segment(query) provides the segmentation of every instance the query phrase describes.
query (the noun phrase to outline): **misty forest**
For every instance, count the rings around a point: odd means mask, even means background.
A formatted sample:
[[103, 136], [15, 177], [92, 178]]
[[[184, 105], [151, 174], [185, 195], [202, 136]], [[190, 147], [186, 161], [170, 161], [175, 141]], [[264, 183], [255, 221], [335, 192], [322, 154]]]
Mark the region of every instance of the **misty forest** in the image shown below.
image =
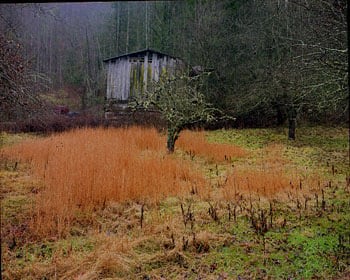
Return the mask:
[[55, 3], [12, 3], [0, 5], [0, 180], [1, 220], [1, 279], [323, 279], [350, 279], [350, 215], [348, 2], [343, 0], [187, 0], [183, 1], [134, 1]]

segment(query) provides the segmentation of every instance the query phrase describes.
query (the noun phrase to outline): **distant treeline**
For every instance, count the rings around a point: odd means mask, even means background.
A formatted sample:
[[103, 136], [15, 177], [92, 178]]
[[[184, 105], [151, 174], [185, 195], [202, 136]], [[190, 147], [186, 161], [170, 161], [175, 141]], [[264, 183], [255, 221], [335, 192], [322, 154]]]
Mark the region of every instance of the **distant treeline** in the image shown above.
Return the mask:
[[[181, 58], [193, 66], [198, 65], [214, 70], [205, 87], [206, 93], [210, 101], [236, 118], [240, 126], [260, 126], [283, 125], [287, 119], [296, 118], [301, 121], [320, 123], [345, 123], [349, 120], [347, 10], [347, 0], [312, 0], [308, 1], [288, 0], [222, 0], [218, 1], [202, 0], [170, 1], [96, 3], [9, 4], [0, 6], [0, 30], [6, 40], [13, 40], [23, 47], [21, 54], [33, 73], [42, 75], [33, 75], [33, 84], [38, 81], [51, 89], [73, 87], [81, 94], [83, 107], [93, 105], [104, 97], [106, 75], [102, 61], [106, 58], [147, 48], [152, 48]], [[38, 87], [31, 90], [44, 90]]]

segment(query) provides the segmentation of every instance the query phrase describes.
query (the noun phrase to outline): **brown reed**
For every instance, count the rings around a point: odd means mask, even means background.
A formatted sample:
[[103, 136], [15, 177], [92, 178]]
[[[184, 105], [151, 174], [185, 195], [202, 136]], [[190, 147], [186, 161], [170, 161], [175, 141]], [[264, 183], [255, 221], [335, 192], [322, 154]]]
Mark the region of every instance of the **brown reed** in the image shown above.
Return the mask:
[[289, 187], [289, 179], [284, 173], [281, 169], [276, 168], [262, 171], [263, 170], [249, 169], [241, 169], [235, 168], [235, 170], [227, 176], [227, 181], [223, 190], [225, 198], [234, 198], [237, 194], [246, 193], [252, 193], [268, 197], [277, 193]]
[[261, 196], [269, 199], [274, 198], [283, 199], [291, 195], [296, 198], [308, 197], [316, 191], [316, 187], [319, 182], [319, 174], [312, 172], [308, 172], [304, 173], [299, 170], [285, 170], [291, 168], [283, 165], [270, 165], [266, 164], [267, 168], [247, 167], [235, 167], [234, 170], [227, 174], [225, 182], [222, 189], [224, 198], [229, 201], [234, 200], [242, 194], [245, 195], [250, 195]]
[[205, 138], [205, 133], [202, 131], [192, 131], [186, 130], [181, 133], [177, 143], [178, 147], [183, 150], [187, 153], [193, 156], [199, 156], [204, 157], [211, 162], [218, 162], [231, 161], [232, 158], [245, 156], [247, 153], [243, 148], [230, 144], [216, 143], [212, 143], [208, 142]]
[[26, 141], [14, 146], [4, 149], [3, 153], [8, 154], [20, 160], [30, 162], [36, 175], [44, 181], [45, 189], [37, 195], [36, 206], [33, 211], [32, 222], [33, 228], [40, 236], [50, 234], [62, 234], [67, 232], [79, 213], [86, 213], [103, 205], [108, 201], [120, 201], [133, 200], [150, 203], [154, 203], [167, 196], [178, 196], [189, 194], [192, 188], [201, 189], [206, 183], [202, 175], [194, 169], [190, 162], [185, 162], [174, 156], [166, 155], [165, 138], [159, 135], [155, 129], [146, 129], [138, 127], [131, 128], [107, 129], [80, 129], [40, 139]]

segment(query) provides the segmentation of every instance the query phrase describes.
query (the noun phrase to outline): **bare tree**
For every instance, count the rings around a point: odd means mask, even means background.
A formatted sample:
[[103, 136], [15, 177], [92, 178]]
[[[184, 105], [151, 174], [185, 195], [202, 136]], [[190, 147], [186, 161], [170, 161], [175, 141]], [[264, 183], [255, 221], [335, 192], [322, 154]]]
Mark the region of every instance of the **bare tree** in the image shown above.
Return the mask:
[[16, 41], [8, 39], [0, 35], [0, 110], [2, 120], [16, 120], [36, 116], [43, 111], [42, 103], [38, 95], [33, 91], [34, 77], [39, 76], [30, 71], [30, 62], [25, 60], [22, 55], [22, 46]]

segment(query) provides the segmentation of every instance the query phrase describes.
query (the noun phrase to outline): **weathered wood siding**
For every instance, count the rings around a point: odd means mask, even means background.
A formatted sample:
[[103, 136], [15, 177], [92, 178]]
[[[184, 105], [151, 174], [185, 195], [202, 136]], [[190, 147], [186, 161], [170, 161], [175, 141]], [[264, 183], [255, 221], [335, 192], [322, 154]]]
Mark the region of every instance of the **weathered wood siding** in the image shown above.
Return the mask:
[[108, 72], [107, 81], [107, 99], [111, 99], [111, 98], [123, 101], [128, 100], [129, 97], [139, 95], [144, 93], [149, 85], [154, 81], [158, 82], [160, 77], [163, 73], [167, 73], [167, 75], [172, 75], [184, 68], [184, 63], [178, 59], [157, 53], [145, 52], [132, 56], [124, 56], [108, 62], [107, 67]]

